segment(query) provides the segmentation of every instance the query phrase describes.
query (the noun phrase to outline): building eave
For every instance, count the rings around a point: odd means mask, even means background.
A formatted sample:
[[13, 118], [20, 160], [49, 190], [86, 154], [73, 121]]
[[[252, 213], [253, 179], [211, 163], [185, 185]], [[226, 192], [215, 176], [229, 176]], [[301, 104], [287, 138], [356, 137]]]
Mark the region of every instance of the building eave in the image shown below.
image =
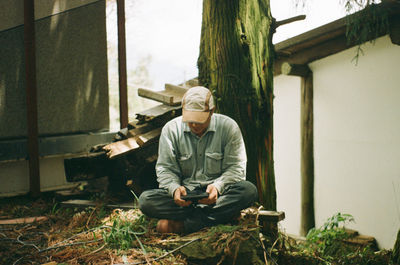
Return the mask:
[[[281, 67], [282, 63], [287, 62], [294, 64], [306, 64], [326, 57], [333, 54], [343, 51], [356, 45], [355, 43], [349, 43], [346, 36], [346, 19], [345, 17], [304, 33], [275, 44], [276, 58], [274, 68], [274, 75], [278, 75], [281, 74]], [[378, 5], [382, 8], [389, 8], [389, 19], [391, 24], [396, 22], [396, 28], [399, 28], [400, 8], [400, 0], [391, 0]], [[378, 37], [388, 34], [390, 32], [381, 32]]]

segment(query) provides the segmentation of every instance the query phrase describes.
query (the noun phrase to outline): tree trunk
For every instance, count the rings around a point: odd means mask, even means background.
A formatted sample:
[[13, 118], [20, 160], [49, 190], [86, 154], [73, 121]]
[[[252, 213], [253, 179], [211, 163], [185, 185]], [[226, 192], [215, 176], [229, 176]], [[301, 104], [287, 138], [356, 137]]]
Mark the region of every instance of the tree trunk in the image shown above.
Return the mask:
[[397, 235], [397, 237], [393, 250], [392, 258], [393, 264], [400, 265], [400, 228]]
[[256, 184], [258, 188], [260, 203], [267, 209], [276, 211], [276, 197], [273, 155], [273, 49], [272, 41], [273, 29], [273, 21], [270, 11], [270, 5], [269, 0], [203, 0], [203, 14], [200, 52], [198, 63], [200, 83], [212, 91], [217, 103], [217, 111], [234, 118], [241, 128], [246, 146], [248, 160], [247, 169], [247, 179]]

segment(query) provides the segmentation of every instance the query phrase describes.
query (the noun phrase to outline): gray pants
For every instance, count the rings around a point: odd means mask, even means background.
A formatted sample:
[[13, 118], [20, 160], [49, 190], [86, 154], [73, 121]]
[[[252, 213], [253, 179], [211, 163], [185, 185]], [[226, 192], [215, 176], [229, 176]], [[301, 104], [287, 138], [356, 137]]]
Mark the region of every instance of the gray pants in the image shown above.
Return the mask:
[[257, 199], [257, 189], [251, 182], [245, 181], [241, 181], [228, 187], [223, 194], [219, 196], [215, 204], [211, 205], [206, 205], [202, 204], [196, 205], [191, 205], [187, 207], [183, 207], [176, 205], [173, 199], [165, 189], [155, 189], [144, 191], [139, 198], [139, 206], [141, 211], [146, 215], [152, 218], [176, 220], [180, 220], [184, 221], [185, 232], [188, 233], [194, 232], [200, 230], [201, 228], [229, 222], [242, 210], [252, 205]]

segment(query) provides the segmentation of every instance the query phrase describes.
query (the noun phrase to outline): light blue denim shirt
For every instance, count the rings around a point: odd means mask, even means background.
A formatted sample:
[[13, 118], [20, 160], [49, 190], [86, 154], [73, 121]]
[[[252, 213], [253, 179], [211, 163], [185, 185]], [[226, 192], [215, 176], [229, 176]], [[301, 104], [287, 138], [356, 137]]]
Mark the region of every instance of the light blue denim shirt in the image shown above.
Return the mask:
[[208, 184], [213, 184], [221, 195], [223, 194], [226, 187], [240, 181], [245, 180], [246, 176], [246, 164], [247, 160], [244, 142], [242, 136], [240, 129], [235, 121], [227, 116], [220, 114], [213, 114], [209, 126], [203, 135], [199, 137], [192, 133], [187, 123], [182, 122], [182, 117], [178, 117], [170, 121], [163, 127], [160, 138], [159, 145], [159, 154], [156, 166], [157, 179], [159, 183], [160, 188], [167, 189], [171, 197], [178, 187], [183, 185], [190, 190], [200, 187], [207, 187]]

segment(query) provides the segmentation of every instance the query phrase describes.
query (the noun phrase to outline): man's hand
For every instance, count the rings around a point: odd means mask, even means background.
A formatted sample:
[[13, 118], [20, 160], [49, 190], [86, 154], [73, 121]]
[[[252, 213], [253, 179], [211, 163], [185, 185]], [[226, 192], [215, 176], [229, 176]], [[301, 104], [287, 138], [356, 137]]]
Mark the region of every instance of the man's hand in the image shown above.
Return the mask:
[[218, 192], [216, 188], [211, 184], [210, 183], [207, 187], [206, 192], [209, 193], [209, 194], [208, 198], [205, 198], [198, 201], [199, 203], [204, 204], [209, 204], [207, 205], [215, 204], [217, 200], [218, 196]]
[[175, 190], [174, 193], [174, 202], [179, 206], [185, 207], [188, 206], [193, 202], [190, 201], [186, 201], [182, 199], [181, 198], [182, 195], [187, 195], [186, 190], [184, 186], [181, 186]]

